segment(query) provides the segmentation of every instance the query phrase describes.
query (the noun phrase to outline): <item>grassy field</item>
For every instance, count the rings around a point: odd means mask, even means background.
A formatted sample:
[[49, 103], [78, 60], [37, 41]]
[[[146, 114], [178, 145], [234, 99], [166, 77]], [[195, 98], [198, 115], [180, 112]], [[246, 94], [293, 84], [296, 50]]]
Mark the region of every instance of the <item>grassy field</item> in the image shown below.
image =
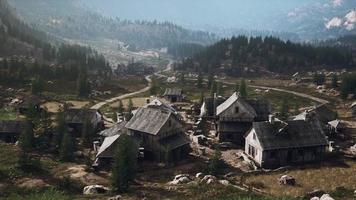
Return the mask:
[[[304, 195], [308, 192], [318, 189], [328, 192], [332, 194], [336, 197], [342, 197], [339, 199], [352, 199], [353, 191], [356, 190], [356, 161], [346, 161], [344, 164], [336, 165], [323, 164], [318, 167], [309, 168], [292, 170], [266, 174], [262, 175], [253, 175], [245, 177], [245, 183], [252, 185], [257, 185], [261, 189], [266, 192], [274, 196], [300, 196]], [[293, 187], [291, 186], [283, 186], [278, 184], [278, 178], [286, 174], [291, 175], [296, 179], [297, 185]], [[338, 187], [344, 187], [346, 190], [346, 194], [342, 194], [335, 192]]]
[[16, 110], [12, 108], [10, 108], [4, 107], [6, 108], [1, 108], [0, 111], [0, 120], [15, 120], [17, 117]]

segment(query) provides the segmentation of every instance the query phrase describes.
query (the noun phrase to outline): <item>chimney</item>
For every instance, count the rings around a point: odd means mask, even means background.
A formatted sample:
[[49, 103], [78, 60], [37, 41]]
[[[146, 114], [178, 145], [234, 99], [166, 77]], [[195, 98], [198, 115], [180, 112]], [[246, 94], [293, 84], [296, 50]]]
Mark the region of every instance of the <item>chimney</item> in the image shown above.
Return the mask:
[[275, 115], [269, 115], [269, 122], [272, 124], [276, 123], [275, 122]]

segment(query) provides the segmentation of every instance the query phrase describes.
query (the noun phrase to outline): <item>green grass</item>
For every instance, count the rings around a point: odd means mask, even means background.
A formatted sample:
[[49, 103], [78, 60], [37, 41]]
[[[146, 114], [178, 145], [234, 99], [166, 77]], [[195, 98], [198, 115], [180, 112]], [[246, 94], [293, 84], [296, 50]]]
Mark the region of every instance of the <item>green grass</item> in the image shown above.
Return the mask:
[[60, 192], [54, 189], [47, 189], [49, 190], [39, 191], [34, 190], [26, 191], [26, 193], [22, 192], [21, 193], [23, 194], [14, 193], [8, 197], [3, 200], [67, 200], [74, 199], [62, 192]]
[[0, 109], [0, 120], [15, 120], [17, 117], [16, 110], [12, 108], [5, 107], [5, 108]]

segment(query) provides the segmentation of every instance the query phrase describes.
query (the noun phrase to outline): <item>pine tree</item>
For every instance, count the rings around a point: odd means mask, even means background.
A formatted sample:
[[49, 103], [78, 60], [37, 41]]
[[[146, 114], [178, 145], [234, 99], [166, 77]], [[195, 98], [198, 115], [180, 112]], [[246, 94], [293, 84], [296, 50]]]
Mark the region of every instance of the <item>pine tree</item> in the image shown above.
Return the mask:
[[45, 82], [44, 84], [44, 82], [40, 76], [35, 77], [32, 81], [31, 88], [31, 93], [37, 95], [37, 94], [41, 94], [43, 91]]
[[289, 107], [287, 99], [284, 98], [282, 101], [280, 108], [280, 115], [283, 120], [286, 120], [288, 118], [289, 112]]
[[19, 140], [19, 144], [20, 148], [24, 151], [32, 150], [34, 147], [34, 139], [35, 141], [34, 133], [34, 129], [33, 131], [34, 126], [32, 122], [29, 120], [27, 120], [26, 123], [25, 127], [23, 131], [20, 136]]
[[220, 82], [218, 82], [217, 85], [217, 95], [223, 95], [224, 93], [223, 88], [223, 84]]
[[123, 104], [121, 100], [119, 100], [118, 104], [118, 108], [117, 112], [121, 114], [124, 112]]
[[334, 88], [338, 88], [338, 76], [334, 74], [332, 78], [332, 87]]
[[136, 145], [133, 141], [128, 135], [124, 134], [119, 139], [116, 152], [115, 151], [114, 162], [112, 172], [112, 187], [116, 190], [120, 192], [125, 192], [128, 190], [130, 182], [131, 182], [135, 179], [137, 163], [137, 149]]
[[90, 93], [90, 86], [89, 84], [87, 75], [85, 70], [82, 70], [79, 75], [77, 81], [77, 91], [78, 97], [87, 97]]
[[201, 106], [204, 102], [204, 92], [202, 91], [200, 95], [199, 103]]
[[158, 91], [158, 87], [157, 80], [155, 76], [152, 76], [151, 80], [150, 95], [157, 95]]
[[197, 86], [198, 88], [202, 88], [203, 84], [203, 79], [202, 74], [203, 73], [199, 72], [197, 82]]
[[75, 146], [74, 139], [73, 139], [68, 131], [65, 131], [62, 139], [61, 142], [59, 154], [60, 160], [64, 162], [69, 162], [73, 160], [73, 156], [75, 148]]
[[61, 110], [57, 113], [56, 120], [55, 134], [54, 141], [54, 145], [58, 151], [59, 147], [60, 149], [61, 142], [65, 132], [67, 131], [67, 127], [65, 119], [65, 114], [63, 110]]
[[89, 119], [87, 118], [86, 118], [83, 125], [82, 132], [81, 137], [82, 135], [82, 144], [86, 147], [90, 147], [91, 145], [93, 134], [93, 126], [92, 128], [91, 123]]
[[214, 77], [213, 73], [209, 73], [208, 81], [207, 86], [209, 88], [211, 88], [213, 83], [214, 83]]
[[214, 81], [211, 86], [210, 92], [210, 96], [213, 97], [214, 97], [214, 94], [217, 93], [217, 83]]
[[248, 96], [246, 83], [244, 79], [241, 80], [239, 91], [240, 93], [241, 98], [242, 97], [247, 97]]

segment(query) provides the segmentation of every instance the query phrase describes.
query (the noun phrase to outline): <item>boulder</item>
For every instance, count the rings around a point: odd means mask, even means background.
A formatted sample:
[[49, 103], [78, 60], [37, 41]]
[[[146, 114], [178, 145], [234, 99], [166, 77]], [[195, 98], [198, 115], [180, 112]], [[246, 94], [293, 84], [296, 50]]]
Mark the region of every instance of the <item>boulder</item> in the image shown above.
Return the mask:
[[309, 200], [320, 200], [320, 198], [318, 197], [313, 197]]
[[227, 180], [219, 180], [219, 183], [225, 186], [231, 185], [229, 184], [231, 183]]
[[206, 175], [206, 177], [205, 175], [201, 181], [201, 183], [212, 184], [210, 183], [215, 183], [217, 180], [218, 179], [214, 176], [210, 175]]
[[334, 200], [329, 194], [325, 194], [321, 196], [320, 199], [321, 200]]
[[204, 174], [202, 173], [197, 173], [195, 177], [200, 179], [204, 177]]
[[84, 187], [83, 192], [84, 196], [85, 195], [100, 194], [108, 192], [110, 189], [101, 185], [92, 185]]
[[187, 183], [191, 181], [191, 179], [190, 179], [188, 174], [183, 174], [175, 176], [174, 180], [168, 183], [170, 185], [174, 185], [183, 184]]
[[183, 177], [188, 177], [189, 179], [189, 174], [178, 174], [180, 175], [176, 175], [174, 179], [175, 180], [177, 180]]
[[278, 179], [280, 185], [290, 185], [294, 186], [296, 183], [295, 177], [294, 179], [292, 176], [284, 175], [280, 178], [279, 177], [279, 181]]
[[119, 195], [112, 197], [108, 198], [108, 200], [121, 200], [122, 198], [122, 196], [120, 195]]
[[216, 182], [216, 180], [214, 179], [209, 179], [206, 181], [206, 185], [207, 183], [208, 185]]
[[325, 195], [325, 191], [317, 189], [318, 190], [313, 190], [312, 192], [308, 192], [306, 196], [308, 198], [317, 197], [321, 197], [324, 193]]

